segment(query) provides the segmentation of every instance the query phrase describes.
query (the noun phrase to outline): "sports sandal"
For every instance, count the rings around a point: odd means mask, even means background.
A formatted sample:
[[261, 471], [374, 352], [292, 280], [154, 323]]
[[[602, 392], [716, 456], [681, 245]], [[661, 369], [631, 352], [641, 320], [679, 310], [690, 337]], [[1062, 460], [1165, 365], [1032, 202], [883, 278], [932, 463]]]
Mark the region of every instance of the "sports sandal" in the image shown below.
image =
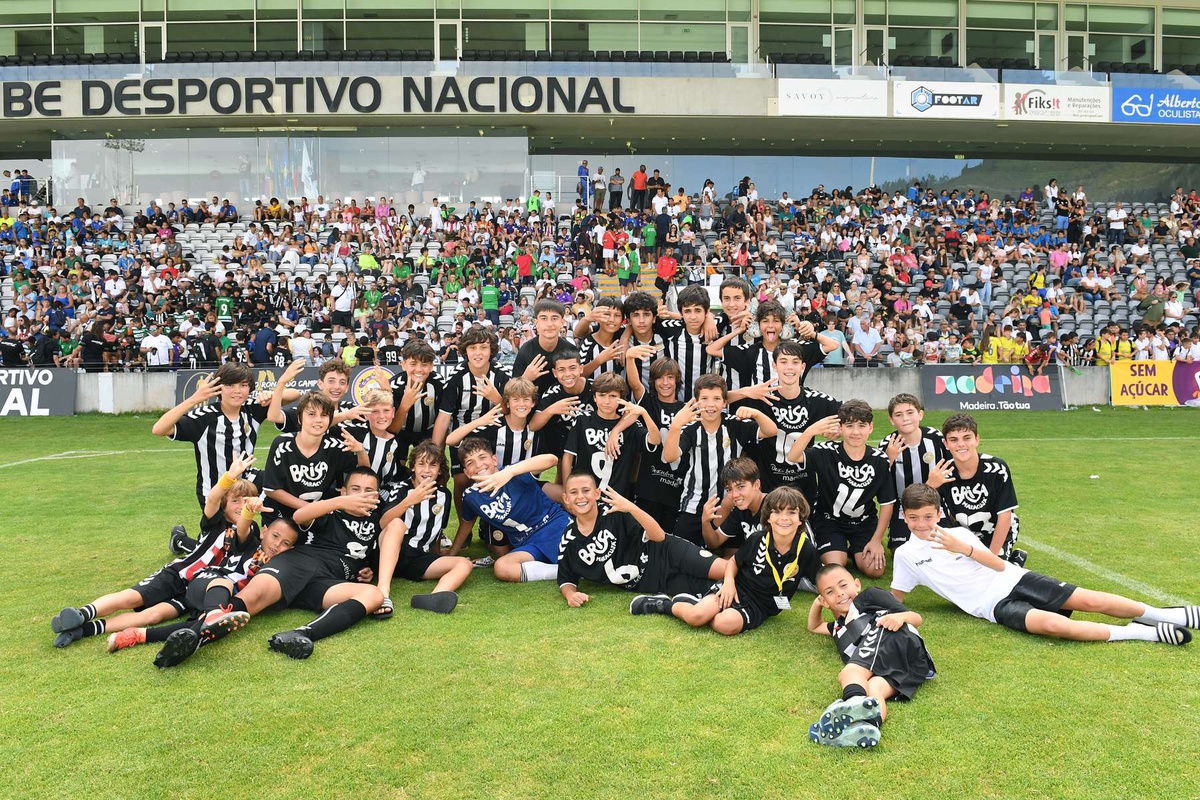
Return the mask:
[[371, 614], [372, 618], [381, 621], [391, 619], [394, 612], [394, 605], [390, 598], [385, 598], [379, 608]]

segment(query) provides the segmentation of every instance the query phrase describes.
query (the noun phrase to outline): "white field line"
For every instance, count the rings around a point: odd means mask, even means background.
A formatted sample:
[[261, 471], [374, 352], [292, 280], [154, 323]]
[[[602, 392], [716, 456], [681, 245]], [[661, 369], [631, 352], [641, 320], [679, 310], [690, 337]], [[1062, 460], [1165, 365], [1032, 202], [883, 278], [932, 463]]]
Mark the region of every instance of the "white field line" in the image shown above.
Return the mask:
[[[0, 464], [0, 469], [8, 468], [38, 462], [82, 459], [115, 456], [130, 454], [178, 454], [192, 455], [194, 451], [184, 448], [169, 449], [165, 448], [158, 448], [154, 449], [141, 449], [94, 451], [65, 451], [61, 453]], [[256, 447], [256, 451], [268, 450], [269, 446]]]
[[1036, 550], [1052, 557], [1063, 561], [1128, 590], [1153, 599], [1162, 604], [1174, 606], [1187, 605], [1189, 601], [1162, 591], [1142, 582], [1113, 571], [1073, 554], [1045, 544], [1026, 536], [1021, 536], [1019, 541], [1029, 545]]
[[1199, 441], [1200, 437], [1181, 436], [1169, 437], [1047, 437], [1038, 438], [1032, 437], [1008, 438], [996, 438], [988, 436], [985, 442], [1038, 442], [1077, 441], [1096, 442], [1121, 441]]

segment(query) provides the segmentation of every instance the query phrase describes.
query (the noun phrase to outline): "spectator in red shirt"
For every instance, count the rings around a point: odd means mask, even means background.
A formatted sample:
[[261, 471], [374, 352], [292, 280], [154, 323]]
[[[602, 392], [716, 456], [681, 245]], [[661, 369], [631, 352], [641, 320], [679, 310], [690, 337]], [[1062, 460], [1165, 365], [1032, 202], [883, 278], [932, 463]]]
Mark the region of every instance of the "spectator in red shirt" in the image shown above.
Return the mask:
[[522, 285], [529, 285], [533, 284], [533, 277], [532, 273], [533, 261], [532, 255], [526, 251], [517, 256], [516, 261], [518, 273]]
[[638, 170], [632, 175], [630, 201], [631, 207], [640, 212], [645, 210], [647, 202], [646, 193], [648, 177], [645, 164], [639, 166]]
[[675, 257], [675, 252], [673, 248], [668, 247], [657, 261], [657, 276], [655, 282], [656, 287], [661, 291], [665, 302], [667, 294], [678, 270], [678, 263]]

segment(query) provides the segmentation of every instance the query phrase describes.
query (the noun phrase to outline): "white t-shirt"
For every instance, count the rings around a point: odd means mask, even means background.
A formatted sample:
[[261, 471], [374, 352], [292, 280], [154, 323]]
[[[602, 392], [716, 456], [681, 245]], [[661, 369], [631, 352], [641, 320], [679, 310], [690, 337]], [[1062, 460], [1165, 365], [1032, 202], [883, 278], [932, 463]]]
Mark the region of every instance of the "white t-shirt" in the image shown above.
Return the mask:
[[166, 366], [170, 364], [170, 358], [172, 347], [172, 340], [161, 333], [157, 335], [147, 335], [141, 342], [141, 347], [147, 349], [146, 357], [148, 366]]
[[[995, 622], [994, 607], [1009, 595], [1028, 570], [1006, 563], [1003, 571], [997, 572], [964, 555], [934, 548], [931, 543], [914, 536], [895, 550], [891, 588], [906, 593], [921, 585], [973, 616]], [[981, 546], [975, 536], [965, 528], [942, 529], [963, 541]]]
[[338, 284], [331, 287], [330, 293], [334, 300], [334, 310], [340, 312], [349, 312], [353, 310], [354, 303], [356, 296], [356, 289], [352, 284], [348, 283], [345, 285]]
[[1109, 223], [1109, 227], [1115, 230], [1124, 230], [1125, 226], [1125, 220], [1129, 213], [1123, 208], [1112, 208], [1107, 213], [1107, 218]]

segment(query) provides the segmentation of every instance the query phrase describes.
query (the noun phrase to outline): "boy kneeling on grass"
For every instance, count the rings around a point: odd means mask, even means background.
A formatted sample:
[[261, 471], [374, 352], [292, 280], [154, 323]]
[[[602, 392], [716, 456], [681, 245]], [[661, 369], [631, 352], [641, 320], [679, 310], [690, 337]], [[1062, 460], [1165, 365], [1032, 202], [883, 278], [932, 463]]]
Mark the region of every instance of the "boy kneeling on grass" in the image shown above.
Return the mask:
[[805, 577], [812, 582], [820, 565], [817, 551], [809, 537], [806, 522], [809, 516], [809, 506], [802, 493], [790, 487], [779, 487], [764, 497], [761, 508], [761, 531], [749, 536], [733, 558], [728, 559], [723, 582], [704, 598], [691, 594], [678, 594], [671, 598], [640, 596], [632, 601], [640, 614], [658, 613], [672, 615], [694, 627], [707, 626], [724, 635], [734, 635], [756, 628], [769, 618], [791, 608], [790, 600]]
[[[922, 617], [906, 608], [883, 589], [871, 587], [865, 590], [843, 565], [827, 564], [818, 571], [816, 582], [818, 595], [810, 608], [808, 626], [812, 633], [831, 636], [845, 666], [837, 676], [843, 690], [842, 698], [833, 702], [809, 729], [809, 739], [822, 745], [870, 747], [878, 743], [882, 725], [887, 716], [887, 699], [909, 700], [920, 686], [935, 674], [932, 660], [917, 629], [922, 623]], [[835, 616], [834, 622], [824, 622], [823, 609], [829, 609]]]
[[[898, 601], [920, 584], [972, 615], [1023, 632], [1078, 641], [1144, 640], [1183, 646], [1193, 638], [1188, 628], [1200, 629], [1200, 606], [1190, 605], [1158, 609], [1117, 595], [1081, 588], [1025, 569], [1002, 559], [966, 528], [940, 528], [941, 499], [936, 489], [918, 482], [904, 490], [902, 498], [905, 517], [913, 537], [895, 551], [891, 593]], [[1132, 620], [1132, 624], [1121, 626], [1069, 619], [1070, 613], [1078, 610]]]

